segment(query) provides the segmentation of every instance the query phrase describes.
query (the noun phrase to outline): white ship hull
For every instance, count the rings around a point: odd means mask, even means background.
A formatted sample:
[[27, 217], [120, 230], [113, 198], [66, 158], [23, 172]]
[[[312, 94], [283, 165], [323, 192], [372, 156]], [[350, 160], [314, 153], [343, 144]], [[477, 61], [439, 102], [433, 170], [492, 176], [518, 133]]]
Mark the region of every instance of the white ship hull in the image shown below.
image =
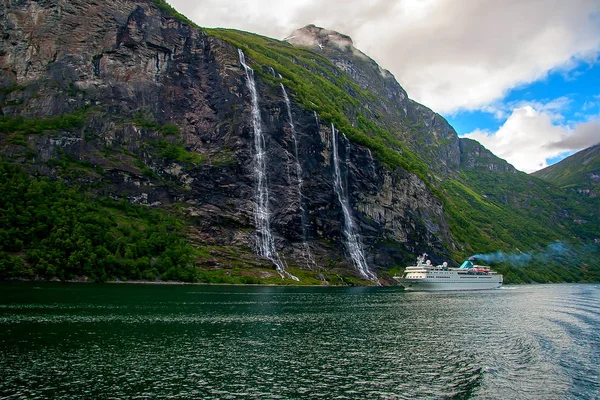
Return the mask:
[[432, 280], [435, 278], [418, 279], [400, 279], [400, 284], [405, 287], [406, 290], [431, 291], [456, 290], [486, 290], [499, 288], [502, 284], [502, 278], [498, 279], [497, 275], [492, 277], [477, 277], [477, 279], [469, 280], [467, 278], [459, 280], [445, 281], [441, 282]]
[[440, 266], [434, 267], [429, 264], [424, 264], [419, 262], [417, 266], [408, 267], [401, 278], [395, 278], [408, 290], [432, 291], [449, 290], [486, 290], [499, 288], [503, 282], [503, 275], [490, 271], [488, 267], [474, 266], [469, 263], [469, 268], [448, 268], [445, 266]]

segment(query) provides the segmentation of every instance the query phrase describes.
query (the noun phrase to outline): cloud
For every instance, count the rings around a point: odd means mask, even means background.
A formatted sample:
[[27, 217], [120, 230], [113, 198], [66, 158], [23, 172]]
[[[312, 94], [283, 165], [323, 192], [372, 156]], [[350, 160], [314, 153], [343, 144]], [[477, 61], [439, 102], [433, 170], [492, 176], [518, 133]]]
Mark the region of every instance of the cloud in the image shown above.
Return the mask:
[[577, 151], [594, 145], [600, 142], [600, 117], [595, 120], [579, 124], [572, 130], [563, 135], [560, 140], [543, 145], [544, 147], [550, 150], [569, 151]]
[[533, 172], [548, 166], [547, 160], [570, 152], [577, 151], [594, 145], [600, 142], [600, 114], [592, 120], [571, 126], [559, 124], [560, 120], [554, 113], [559, 102], [544, 104], [534, 104], [523, 105], [514, 109], [504, 124], [495, 132], [476, 130], [463, 136], [478, 141], [498, 156], [505, 159], [518, 169], [527, 172]]
[[464, 110], [482, 109], [502, 97], [511, 89], [543, 78], [552, 70], [568, 72], [583, 61], [596, 62], [600, 48], [600, 2], [596, 0], [502, 0], [490, 1], [468, 0], [302, 0], [273, 2], [265, 0], [241, 0], [225, 2], [221, 0], [205, 0], [201, 2], [191, 2], [187, 0], [169, 0], [172, 5], [202, 26], [212, 27], [219, 26], [246, 30], [281, 39], [296, 29], [311, 23], [349, 35], [353, 38], [356, 46], [393, 73], [412, 98], [444, 114]]
[[592, 110], [598, 108], [600, 108], [600, 95], [595, 95], [594, 94], [593, 99], [587, 100], [584, 103], [581, 109], [583, 111], [587, 111]]

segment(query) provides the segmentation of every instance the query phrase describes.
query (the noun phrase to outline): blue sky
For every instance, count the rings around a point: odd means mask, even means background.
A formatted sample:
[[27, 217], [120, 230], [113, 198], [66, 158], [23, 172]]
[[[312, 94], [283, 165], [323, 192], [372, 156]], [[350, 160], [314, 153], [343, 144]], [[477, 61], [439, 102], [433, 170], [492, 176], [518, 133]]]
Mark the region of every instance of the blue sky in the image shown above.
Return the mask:
[[[479, 109], [464, 111], [459, 110], [444, 115], [460, 136], [476, 139], [520, 169], [531, 172], [553, 164], [580, 150], [600, 142], [600, 61], [596, 59], [569, 64], [570, 68], [562, 68], [549, 71], [546, 76], [533, 82], [515, 87], [507, 92], [505, 96], [486, 105]], [[529, 136], [531, 140], [525, 141], [505, 140], [510, 135], [518, 128], [523, 137]], [[524, 151], [520, 153], [513, 148], [517, 146], [524, 146]], [[525, 110], [528, 106], [530, 112], [515, 113], [515, 110]], [[512, 127], [506, 127], [510, 118]], [[499, 142], [505, 141], [504, 146]]]
[[[553, 100], [566, 97], [569, 101], [561, 111], [566, 123], [573, 124], [584, 122], [600, 115], [600, 63], [591, 64], [582, 62], [571, 71], [550, 71], [547, 77], [531, 83], [517, 87], [509, 91], [501, 101], [503, 104], [526, 103], [549, 103]], [[506, 116], [498, 117], [492, 112], [481, 110], [474, 110], [443, 114], [445, 118], [451, 123], [459, 135], [467, 134], [477, 129], [497, 131], [506, 120]]]
[[355, 46], [393, 74], [410, 97], [446, 117], [460, 135], [475, 139], [522, 171], [531, 172], [542, 168], [573, 152], [590, 146], [600, 141], [600, 65], [600, 0], [287, 0], [274, 1], [268, 0], [204, 0], [200, 2], [185, 0], [168, 0], [172, 5], [201, 26], [234, 28], [282, 39], [298, 28], [312, 24], [352, 36]]

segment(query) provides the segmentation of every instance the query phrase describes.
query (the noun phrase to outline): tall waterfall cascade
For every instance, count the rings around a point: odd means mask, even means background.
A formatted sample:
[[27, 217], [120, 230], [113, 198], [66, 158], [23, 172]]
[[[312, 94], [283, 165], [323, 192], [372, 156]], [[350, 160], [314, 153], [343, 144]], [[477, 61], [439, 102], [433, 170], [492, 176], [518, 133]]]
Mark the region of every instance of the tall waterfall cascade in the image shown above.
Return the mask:
[[[338, 133], [333, 124], [331, 126], [332, 136], [331, 140], [332, 146], [334, 173], [334, 189], [342, 209], [344, 218], [343, 232], [345, 240], [346, 247], [353, 263], [358, 272], [366, 279], [378, 282], [377, 276], [369, 269], [363, 250], [359, 235], [356, 231], [347, 191], [343, 184], [338, 151]], [[349, 147], [345, 153], [349, 155]]]
[[301, 164], [299, 158], [299, 143], [297, 134], [293, 119], [290, 100], [284, 85], [280, 83], [287, 109], [288, 120], [294, 145], [295, 167], [298, 196], [298, 206], [301, 216], [301, 224], [303, 245], [307, 263], [310, 268], [315, 267], [316, 263], [312, 255], [307, 239], [307, 229], [308, 219], [305, 207], [304, 206], [304, 201], [302, 192], [303, 184], [303, 173]]
[[276, 249], [274, 239], [270, 227], [269, 198], [269, 192], [267, 178], [267, 167], [266, 146], [263, 128], [263, 123], [261, 118], [257, 91], [254, 76], [254, 71], [246, 63], [245, 56], [242, 50], [238, 48], [239, 60], [245, 71], [246, 77], [246, 84], [251, 94], [252, 110], [252, 122], [254, 134], [254, 174], [256, 190], [255, 199], [255, 211], [254, 215], [256, 228], [257, 250], [258, 254], [270, 260], [275, 266], [282, 279], [286, 276], [297, 281], [300, 280], [286, 271], [285, 265], [278, 253]]

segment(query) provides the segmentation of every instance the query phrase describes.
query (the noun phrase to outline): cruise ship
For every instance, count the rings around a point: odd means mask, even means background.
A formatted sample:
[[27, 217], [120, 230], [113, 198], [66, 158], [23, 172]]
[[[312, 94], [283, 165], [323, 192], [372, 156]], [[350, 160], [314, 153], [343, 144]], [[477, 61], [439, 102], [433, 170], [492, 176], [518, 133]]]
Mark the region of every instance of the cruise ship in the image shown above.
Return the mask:
[[427, 254], [417, 257], [417, 264], [406, 268], [402, 277], [395, 277], [405, 289], [426, 291], [431, 290], [482, 290], [499, 288], [503, 282], [503, 275], [490, 270], [487, 266], [475, 265], [472, 259], [464, 261], [462, 265], [458, 268], [449, 268], [446, 262], [441, 265], [433, 266], [429, 260], [425, 261]]

